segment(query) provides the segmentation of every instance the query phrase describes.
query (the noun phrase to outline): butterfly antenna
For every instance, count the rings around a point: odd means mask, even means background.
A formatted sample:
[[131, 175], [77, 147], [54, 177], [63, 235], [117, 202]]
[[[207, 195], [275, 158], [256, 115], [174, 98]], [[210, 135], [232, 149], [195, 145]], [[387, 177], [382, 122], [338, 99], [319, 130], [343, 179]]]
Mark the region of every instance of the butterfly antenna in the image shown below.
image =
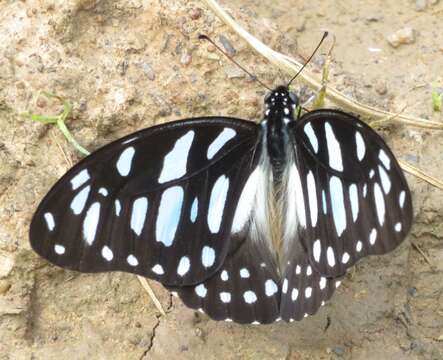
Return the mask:
[[323, 42], [328, 35], [328, 34], [327, 30], [323, 35], [320, 41], [315, 49], [311, 55], [308, 59], [303, 65], [300, 69], [292, 78], [289, 82], [287, 86], [289, 89], [289, 87], [292, 82], [302, 71], [305, 67], [311, 60], [320, 47]]
[[228, 54], [215, 43], [212, 39], [205, 35], [201, 34], [199, 36], [199, 40], [205, 40], [209, 42], [216, 47], [217, 50], [219, 51], [232, 62], [245, 72], [247, 74], [255, 81], [256, 81], [265, 88], [269, 90], [270, 91], [272, 91], [268, 86], [261, 81], [254, 75], [251, 73]]

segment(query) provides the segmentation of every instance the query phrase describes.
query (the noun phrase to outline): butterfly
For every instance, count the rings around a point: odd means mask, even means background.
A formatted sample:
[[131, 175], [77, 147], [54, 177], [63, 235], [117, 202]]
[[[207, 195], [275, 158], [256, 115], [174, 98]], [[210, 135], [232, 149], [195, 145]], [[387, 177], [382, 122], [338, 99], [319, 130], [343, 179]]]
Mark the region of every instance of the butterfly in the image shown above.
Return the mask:
[[82, 272], [124, 271], [154, 279], [176, 293], [189, 308], [202, 310], [213, 319], [242, 323], [265, 324], [280, 320], [291, 322], [313, 314], [331, 297], [347, 270], [364, 256], [388, 253], [399, 245], [409, 232], [412, 221], [411, 195], [403, 173], [391, 150], [377, 133], [355, 116], [338, 110], [322, 109], [299, 115], [299, 97], [286, 86], [279, 86], [266, 95], [263, 120], [258, 123], [230, 117], [206, 117], [187, 119], [147, 128], [110, 143], [79, 162], [58, 181], [40, 203], [33, 217], [30, 228], [30, 242], [35, 252], [55, 265]]

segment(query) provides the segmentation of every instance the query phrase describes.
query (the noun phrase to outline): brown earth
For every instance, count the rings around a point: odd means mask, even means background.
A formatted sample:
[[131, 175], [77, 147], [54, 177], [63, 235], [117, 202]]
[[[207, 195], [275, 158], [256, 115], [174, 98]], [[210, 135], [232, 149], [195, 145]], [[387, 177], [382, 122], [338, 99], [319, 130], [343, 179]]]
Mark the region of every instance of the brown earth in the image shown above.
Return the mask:
[[[347, 277], [331, 301], [318, 314], [299, 323], [264, 326], [246, 326], [212, 321], [186, 308], [158, 284], [153, 284], [161, 302], [168, 310], [167, 316], [160, 316], [135, 277], [120, 273], [93, 275], [78, 274], [54, 267], [34, 254], [28, 242], [28, 227], [33, 211], [50, 186], [81, 156], [63, 137], [57, 129], [24, 119], [17, 114], [29, 108], [46, 115], [60, 111], [58, 103], [40, 97], [34, 106], [31, 102], [39, 91], [51, 91], [70, 99], [74, 104], [74, 111], [68, 125], [81, 144], [91, 150], [132, 131], [158, 123], [185, 117], [222, 114], [258, 120], [262, 110], [263, 89], [207, 45], [199, 43], [197, 35], [204, 32], [217, 40], [223, 35], [236, 51], [235, 58], [268, 84], [277, 85], [289, 77], [267, 63], [215, 17], [200, 1], [129, 0], [1, 1], [0, 6], [0, 359], [155, 359], [443, 359], [443, 192], [412, 176], [408, 176], [415, 207], [415, 223], [408, 239], [394, 253], [361, 261]], [[361, 1], [345, 0], [276, 1], [229, 0], [222, 2], [241, 24], [271, 47], [298, 58], [308, 56], [325, 28], [334, 33], [337, 39], [331, 71], [331, 85], [360, 101], [396, 112], [402, 111], [442, 122], [442, 115], [432, 111], [431, 88], [443, 85], [443, 3], [436, 1]], [[443, 132], [396, 125], [382, 132], [398, 157], [443, 180]], [[385, 38], [405, 27], [413, 28], [415, 37], [395, 49]], [[309, 68], [319, 74], [324, 56], [319, 54]], [[428, 260], [413, 247], [412, 242], [420, 248]], [[329, 318], [331, 327], [324, 331]]]

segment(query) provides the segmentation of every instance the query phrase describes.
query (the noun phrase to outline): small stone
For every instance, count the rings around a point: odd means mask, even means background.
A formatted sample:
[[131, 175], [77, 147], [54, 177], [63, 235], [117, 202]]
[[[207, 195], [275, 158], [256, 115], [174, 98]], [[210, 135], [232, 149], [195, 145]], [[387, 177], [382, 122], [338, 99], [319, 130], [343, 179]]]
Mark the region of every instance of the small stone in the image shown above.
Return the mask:
[[442, 341], [443, 343], [443, 332], [437, 339], [437, 341]]
[[245, 76], [245, 72], [237, 66], [232, 65], [232, 66], [229, 65], [224, 68], [224, 71], [226, 75], [229, 79], [240, 78], [244, 78]]
[[414, 43], [416, 38], [414, 29], [410, 27], [406, 27], [393, 33], [388, 36], [387, 35], [387, 40], [390, 45], [395, 48], [399, 47], [401, 45], [406, 44], [410, 44]]
[[296, 27], [295, 27], [297, 32], [303, 32], [305, 30], [306, 26], [306, 19], [304, 18], [300, 18], [300, 19], [296, 25]]
[[202, 10], [199, 8], [193, 8], [189, 11], [189, 15], [192, 20], [196, 20], [200, 18], [202, 13]]
[[152, 67], [147, 63], [142, 63], [141, 66], [148, 79], [152, 81], [155, 80], [155, 73]]
[[4, 278], [8, 276], [12, 270], [14, 265], [14, 261], [12, 257], [13, 256], [11, 256], [0, 254], [0, 278]]
[[345, 353], [345, 351], [343, 347], [337, 346], [332, 349], [332, 352], [336, 354], [338, 357], [342, 357]]
[[219, 40], [222, 44], [226, 51], [228, 55], [232, 57], [233, 56], [236, 54], [236, 50], [235, 49], [228, 39], [223, 35], [219, 35]]
[[129, 64], [127, 60], [123, 60], [117, 64], [117, 71], [119, 75], [123, 76], [125, 75], [128, 68]]
[[382, 20], [383, 18], [383, 16], [379, 14], [371, 14], [365, 18], [365, 20], [367, 23], [378, 22]]
[[0, 281], [0, 295], [2, 295], [6, 293], [10, 288], [11, 287], [11, 283], [8, 280], [2, 279]]
[[375, 88], [376, 92], [380, 95], [385, 95], [387, 92], [388, 91], [386, 83], [382, 81], [376, 83]]
[[186, 65], [190, 64], [192, 59], [191, 55], [189, 53], [185, 52], [184, 52], [181, 57], [180, 60], [181, 64]]
[[415, 7], [416, 11], [420, 12], [425, 10], [427, 6], [427, 0], [416, 0], [415, 5]]

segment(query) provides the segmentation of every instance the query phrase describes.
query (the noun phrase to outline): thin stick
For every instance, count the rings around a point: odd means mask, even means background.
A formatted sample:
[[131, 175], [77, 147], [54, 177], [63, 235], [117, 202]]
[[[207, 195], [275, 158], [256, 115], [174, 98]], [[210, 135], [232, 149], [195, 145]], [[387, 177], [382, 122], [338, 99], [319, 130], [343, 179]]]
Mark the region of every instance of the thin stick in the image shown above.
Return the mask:
[[142, 286], [151, 298], [154, 304], [159, 311], [164, 317], [166, 314], [160, 302], [156, 296], [154, 292], [150, 286], [148, 282], [144, 277], [137, 275], [137, 279], [138, 279]]
[[420, 253], [424, 259], [428, 264], [433, 272], [437, 271], [436, 270], [436, 268], [432, 263], [424, 252], [415, 242], [411, 241], [411, 243], [414, 249]]
[[[215, 0], [204, 0], [207, 6], [226, 24], [230, 27], [252, 47], [274, 65], [290, 73], [296, 73], [303, 65], [290, 57], [273, 50], [249, 33], [234, 20]], [[360, 103], [352, 99], [335, 89], [328, 86], [326, 97], [336, 104], [345, 109], [362, 115], [369, 118], [380, 119], [395, 115], [390, 112]], [[443, 124], [439, 122], [431, 121], [418, 117], [407, 115], [398, 115], [397, 121], [408, 125], [432, 129], [443, 129]], [[299, 78], [311, 88], [318, 91], [321, 87], [321, 82], [308, 71], [301, 72]]]

